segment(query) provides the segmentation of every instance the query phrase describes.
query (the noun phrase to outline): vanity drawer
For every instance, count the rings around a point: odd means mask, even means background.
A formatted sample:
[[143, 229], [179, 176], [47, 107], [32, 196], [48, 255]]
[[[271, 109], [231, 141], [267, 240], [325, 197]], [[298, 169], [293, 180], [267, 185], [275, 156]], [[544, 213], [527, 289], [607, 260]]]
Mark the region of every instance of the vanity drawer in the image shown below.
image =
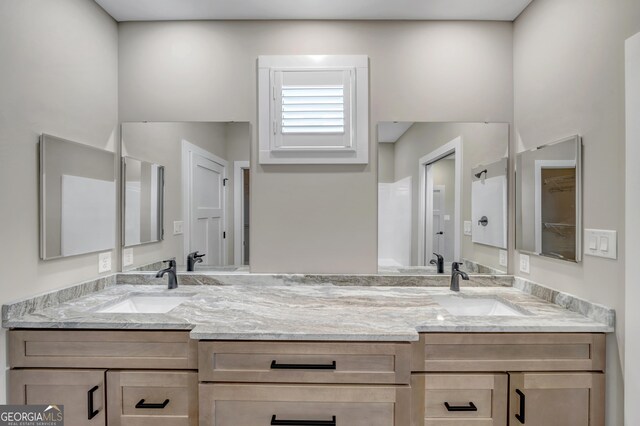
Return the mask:
[[412, 407], [413, 425], [436, 426], [507, 426], [507, 414], [508, 378], [507, 374], [413, 374], [412, 379], [412, 387], [414, 402]]
[[199, 342], [199, 367], [200, 381], [230, 382], [315, 383], [409, 384], [410, 372], [411, 344], [407, 343], [352, 343], [262, 342]]
[[197, 394], [198, 378], [196, 372], [173, 371], [107, 371], [107, 386], [108, 416], [110, 426], [198, 426], [198, 401]]
[[297, 424], [306, 424], [285, 421], [299, 420], [316, 421], [308, 424], [319, 424], [330, 426], [410, 426], [410, 386], [305, 385], [229, 384], [201, 384], [199, 388], [200, 410], [200, 426], [257, 426]]
[[523, 333], [426, 333], [420, 335], [420, 341], [414, 344], [413, 361], [413, 371], [436, 372], [462, 372], [466, 371], [481, 372], [532, 371], [604, 371], [605, 363], [605, 334], [583, 334], [567, 333], [545, 334]]
[[197, 342], [190, 339], [188, 331], [137, 331], [127, 330], [121, 331], [87, 330], [10, 330], [9, 335], [9, 362], [11, 368], [24, 367], [70, 368], [124, 368], [147, 369], [197, 369]]

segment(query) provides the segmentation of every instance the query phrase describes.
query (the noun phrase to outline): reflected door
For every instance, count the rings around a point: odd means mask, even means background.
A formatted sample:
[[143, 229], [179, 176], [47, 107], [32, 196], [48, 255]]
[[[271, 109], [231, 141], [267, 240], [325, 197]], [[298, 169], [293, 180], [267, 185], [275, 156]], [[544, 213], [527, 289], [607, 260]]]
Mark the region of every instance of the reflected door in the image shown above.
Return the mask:
[[225, 236], [224, 225], [224, 183], [225, 167], [196, 153], [192, 153], [191, 170], [191, 198], [192, 202], [190, 223], [190, 251], [197, 251], [206, 254], [204, 263], [211, 266], [220, 266], [224, 264], [224, 240]]
[[435, 185], [433, 192], [433, 229], [434, 233], [433, 240], [433, 248], [434, 252], [444, 255], [446, 251], [445, 242], [444, 216], [445, 212], [445, 190], [443, 186]]

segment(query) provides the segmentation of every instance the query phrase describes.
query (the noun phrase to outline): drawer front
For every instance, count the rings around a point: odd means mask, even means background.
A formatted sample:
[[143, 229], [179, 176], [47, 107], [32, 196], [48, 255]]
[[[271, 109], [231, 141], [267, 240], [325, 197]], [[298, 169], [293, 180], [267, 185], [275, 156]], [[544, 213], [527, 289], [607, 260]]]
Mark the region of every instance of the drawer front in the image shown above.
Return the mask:
[[197, 373], [180, 371], [107, 371], [108, 393], [108, 410], [109, 426], [197, 426], [198, 422]]
[[379, 343], [361, 343], [245, 342], [199, 342], [199, 367], [200, 381], [230, 382], [311, 383], [387, 384], [409, 384], [410, 374], [411, 344]]
[[604, 371], [605, 359], [605, 334], [496, 334], [474, 333], [469, 334], [427, 333], [421, 334], [419, 343], [414, 344], [413, 361], [413, 370], [427, 372], [469, 372], [546, 371]]
[[254, 426], [314, 424], [332, 426], [410, 426], [410, 388], [406, 386], [380, 386], [314, 385], [283, 385], [201, 384], [199, 389], [200, 401], [200, 426]]
[[412, 376], [412, 388], [414, 397], [413, 414], [413, 425], [436, 426], [507, 426], [507, 397], [508, 379], [506, 374], [417, 374]]
[[197, 369], [197, 342], [190, 339], [188, 331], [106, 331], [102, 330], [90, 331], [60, 330], [11, 330], [9, 334], [10, 367], [106, 368], [169, 369]]

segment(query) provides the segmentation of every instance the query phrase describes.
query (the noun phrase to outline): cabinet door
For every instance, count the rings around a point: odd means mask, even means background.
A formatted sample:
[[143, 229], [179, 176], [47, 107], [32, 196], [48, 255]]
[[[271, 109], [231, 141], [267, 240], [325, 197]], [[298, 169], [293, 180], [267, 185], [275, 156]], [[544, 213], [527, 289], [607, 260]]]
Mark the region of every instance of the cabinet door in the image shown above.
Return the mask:
[[510, 373], [510, 403], [509, 426], [604, 426], [604, 387], [605, 379], [603, 373]]
[[105, 406], [105, 370], [9, 370], [9, 400], [11, 404], [63, 405], [65, 424], [76, 426], [91, 426], [106, 425]]

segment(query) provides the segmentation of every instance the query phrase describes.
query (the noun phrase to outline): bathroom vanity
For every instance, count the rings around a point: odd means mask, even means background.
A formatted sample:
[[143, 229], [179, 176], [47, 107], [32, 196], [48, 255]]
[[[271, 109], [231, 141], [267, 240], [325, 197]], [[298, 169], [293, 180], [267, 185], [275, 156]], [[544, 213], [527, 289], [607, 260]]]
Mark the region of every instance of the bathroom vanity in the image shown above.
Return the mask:
[[[379, 287], [319, 285], [287, 286], [261, 285], [184, 286], [170, 292], [159, 286], [119, 284], [51, 307], [44, 307], [3, 321], [9, 332], [11, 403], [64, 403], [68, 423], [75, 425], [200, 425], [231, 426], [248, 425], [381, 426], [404, 425], [481, 425], [604, 426], [605, 333], [612, 331], [612, 324], [602, 323], [512, 287], [464, 287], [461, 296], [452, 296], [446, 287]], [[165, 313], [113, 312], [108, 309], [134, 297], [188, 298]], [[517, 311], [520, 315], [461, 315], [459, 310], [488, 300]], [[603, 307], [599, 315], [610, 314]]]

